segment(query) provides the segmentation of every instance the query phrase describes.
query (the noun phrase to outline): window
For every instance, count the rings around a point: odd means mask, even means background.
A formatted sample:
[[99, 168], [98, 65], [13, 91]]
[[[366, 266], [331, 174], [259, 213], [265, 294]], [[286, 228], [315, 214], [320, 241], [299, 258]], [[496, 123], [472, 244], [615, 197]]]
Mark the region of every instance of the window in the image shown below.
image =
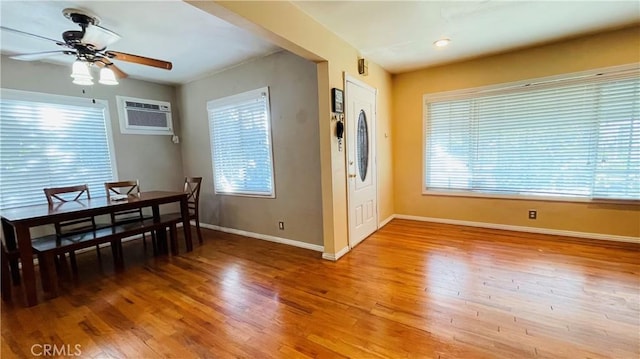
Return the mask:
[[273, 172], [270, 123], [269, 88], [263, 88], [215, 100], [209, 101], [207, 106], [210, 128], [215, 192], [221, 194], [275, 197]]
[[636, 69], [613, 71], [570, 79], [556, 79], [527, 84], [431, 96], [425, 96], [425, 190], [488, 194], [525, 195], [567, 198], [640, 200], [640, 76]]
[[106, 102], [96, 100], [95, 104], [89, 99], [8, 90], [2, 89], [0, 101], [0, 208], [4, 209], [29, 205], [47, 203], [42, 188], [88, 184], [93, 196], [104, 196], [104, 182], [114, 180], [113, 163], [110, 148], [109, 129], [106, 122], [108, 118]]

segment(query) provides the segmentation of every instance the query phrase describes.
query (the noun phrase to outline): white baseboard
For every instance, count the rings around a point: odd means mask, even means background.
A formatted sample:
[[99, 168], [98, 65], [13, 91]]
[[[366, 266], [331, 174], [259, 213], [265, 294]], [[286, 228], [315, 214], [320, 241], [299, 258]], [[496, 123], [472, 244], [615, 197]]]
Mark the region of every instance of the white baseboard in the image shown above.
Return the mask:
[[336, 261], [350, 251], [350, 248], [347, 246], [334, 254], [324, 252], [322, 256], [323, 259], [332, 261]]
[[263, 234], [245, 231], [231, 228], [223, 227], [215, 225], [210, 224], [200, 223], [201, 227], [219, 231], [259, 239], [293, 246], [308, 249], [315, 251], [322, 252], [324, 251], [324, 247], [322, 246], [299, 241]]
[[476, 227], [504, 230], [524, 232], [563, 236], [601, 240], [623, 242], [640, 244], [640, 238], [634, 237], [611, 235], [596, 233], [582, 232], [533, 227], [498, 224], [448, 219], [407, 215], [397, 214], [393, 218], [421, 221]]
[[[459, 220], [417, 216], [400, 214], [394, 214], [379, 223], [379, 229], [383, 227], [395, 218], [401, 219], [467, 226], [503, 230], [554, 235], [581, 238], [601, 240], [623, 242], [640, 244], [640, 238], [634, 237], [611, 235], [595, 233], [561, 230], [522, 226], [509, 225]], [[322, 257], [324, 260], [336, 261], [350, 251], [350, 247], [346, 246], [334, 254], [325, 252], [323, 246], [267, 235], [229, 228], [209, 224], [201, 223], [201, 227], [268, 241], [285, 244], [316, 251], [323, 252]], [[177, 225], [181, 226], [181, 222]]]
[[383, 227], [396, 217], [396, 216], [394, 213], [387, 218], [381, 222], [379, 223], [378, 228], [379, 229]]

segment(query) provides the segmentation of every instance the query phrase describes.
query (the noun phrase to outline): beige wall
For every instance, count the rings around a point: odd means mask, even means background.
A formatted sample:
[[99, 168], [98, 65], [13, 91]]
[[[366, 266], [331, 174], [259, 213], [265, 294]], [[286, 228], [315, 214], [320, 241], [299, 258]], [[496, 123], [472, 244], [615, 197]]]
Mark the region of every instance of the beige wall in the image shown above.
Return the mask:
[[379, 221], [383, 220], [394, 213], [391, 143], [393, 139], [391, 125], [391, 75], [375, 63], [369, 62], [369, 76], [360, 76], [357, 72], [358, 51], [318, 23], [292, 4], [284, 1], [187, 1], [192, 5], [263, 37], [277, 45], [307, 59], [317, 62], [318, 83], [320, 156], [322, 187], [322, 211], [324, 252], [330, 257], [348, 247], [347, 230], [347, 201], [345, 159], [345, 151], [339, 152], [334, 134], [335, 122], [330, 121], [330, 88], [344, 89], [344, 71], [378, 90], [376, 132], [377, 130], [378, 200]]
[[[631, 63], [640, 62], [640, 28], [634, 27], [525, 50], [401, 74], [393, 76], [393, 126], [394, 140], [393, 155], [395, 184], [394, 189], [396, 213], [417, 216], [511, 225], [635, 237], [640, 236], [640, 206], [607, 204], [471, 198], [428, 195], [422, 195], [423, 112], [422, 99], [424, 94], [476, 87]], [[538, 219], [534, 221], [527, 219], [528, 209], [538, 209]]]
[[[86, 94], [82, 93], [83, 86], [73, 85], [70, 76], [71, 66], [63, 66], [39, 62], [16, 61], [2, 55], [0, 74], [0, 84], [2, 88], [69, 96], [101, 99], [108, 101], [110, 118], [118, 176], [120, 180], [139, 179], [143, 190], [181, 190], [183, 181], [180, 145], [172, 144], [170, 136], [148, 135], [124, 135], [120, 133], [116, 99], [116, 95], [128, 96], [154, 100], [169, 101], [175, 107], [175, 87], [126, 78], [121, 80], [119, 85], [109, 86], [97, 84], [85, 87]], [[179, 127], [179, 117], [174, 109], [173, 114], [174, 127]], [[92, 194], [96, 190], [91, 188]]]
[[[201, 222], [241, 230], [304, 242], [322, 246], [322, 220], [318, 115], [317, 77], [315, 64], [285, 51], [281, 51], [272, 55], [246, 63], [197, 81], [179, 87], [178, 96], [182, 114], [183, 161], [185, 172], [191, 176], [203, 176], [200, 204], [201, 208]], [[259, 88], [269, 86], [276, 198], [261, 198], [214, 194], [209, 128], [206, 107], [207, 101]], [[278, 229], [278, 221], [285, 221], [285, 231]]]

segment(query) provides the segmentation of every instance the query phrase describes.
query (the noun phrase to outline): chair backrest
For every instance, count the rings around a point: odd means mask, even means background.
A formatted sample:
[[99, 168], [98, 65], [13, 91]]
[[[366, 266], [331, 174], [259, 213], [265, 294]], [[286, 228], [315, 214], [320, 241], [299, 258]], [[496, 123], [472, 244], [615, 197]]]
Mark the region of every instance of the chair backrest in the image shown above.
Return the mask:
[[189, 211], [191, 216], [198, 216], [199, 199], [199, 195], [202, 179], [202, 177], [185, 177], [184, 188], [184, 192], [188, 194], [188, 205]]
[[[138, 196], [140, 192], [139, 180], [127, 180], [129, 181], [106, 182], [105, 187], [106, 195], [109, 200], [116, 195]], [[141, 207], [136, 209], [126, 210], [118, 212], [111, 212], [111, 219], [112, 223], [122, 222], [129, 220], [143, 219], [143, 213]]]
[[[48, 203], [51, 206], [55, 205], [55, 203], [62, 203], [70, 201], [76, 201], [80, 199], [85, 192], [87, 199], [90, 199], [90, 194], [88, 186], [86, 185], [80, 185], [63, 187], [47, 188], [43, 189]], [[72, 196], [61, 196], [65, 194]]]
[[129, 181], [105, 182], [105, 188], [106, 194], [109, 199], [114, 195], [139, 195], [140, 191], [139, 180], [127, 180]]
[[[86, 199], [91, 199], [88, 185], [82, 185], [62, 187], [48, 188], [43, 189], [48, 203], [50, 207], [54, 207], [59, 206], [67, 202], [78, 201], [86, 194]], [[84, 231], [88, 229], [96, 229], [95, 217], [90, 216], [77, 219], [55, 223], [55, 229], [58, 237], [66, 235], [80, 231]]]

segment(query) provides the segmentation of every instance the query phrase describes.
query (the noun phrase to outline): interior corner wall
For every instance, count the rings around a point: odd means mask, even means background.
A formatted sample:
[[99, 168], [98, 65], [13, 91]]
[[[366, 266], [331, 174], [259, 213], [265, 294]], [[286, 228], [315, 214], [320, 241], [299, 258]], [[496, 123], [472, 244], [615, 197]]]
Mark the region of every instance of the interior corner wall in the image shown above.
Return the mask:
[[[480, 198], [422, 195], [423, 147], [423, 95], [432, 93], [484, 86], [640, 62], [640, 27], [632, 27], [523, 50], [396, 75], [393, 79], [393, 130], [395, 137], [393, 151], [396, 213], [413, 216], [529, 227], [640, 238], [640, 206], [636, 204], [610, 204]], [[528, 209], [537, 209], [539, 218], [534, 221], [527, 218]]]
[[[318, 94], [315, 64], [285, 51], [281, 52], [254, 60], [179, 87], [178, 95], [182, 116], [182, 138], [184, 170], [188, 176], [203, 176], [200, 201], [201, 222], [228, 228], [323, 246], [318, 115]], [[265, 198], [215, 194], [214, 190], [209, 125], [206, 107], [208, 101], [260, 88], [269, 85], [275, 185], [276, 198]], [[285, 230], [278, 230], [278, 221], [285, 221]]]
[[[175, 86], [158, 84], [129, 78], [120, 80], [120, 85], [110, 86], [97, 84], [84, 87], [73, 84], [70, 75], [72, 65], [64, 66], [41, 62], [28, 62], [14, 60], [2, 55], [0, 71], [0, 84], [2, 88], [67, 96], [101, 99], [108, 101], [111, 128], [117, 168], [118, 180], [139, 179], [142, 190], [182, 190], [183, 181], [181, 151], [180, 145], [172, 143], [170, 135], [143, 135], [121, 134], [116, 99], [117, 95], [171, 102], [174, 126], [179, 132], [179, 116], [175, 110]], [[91, 192], [103, 193], [104, 189], [92, 189]]]

